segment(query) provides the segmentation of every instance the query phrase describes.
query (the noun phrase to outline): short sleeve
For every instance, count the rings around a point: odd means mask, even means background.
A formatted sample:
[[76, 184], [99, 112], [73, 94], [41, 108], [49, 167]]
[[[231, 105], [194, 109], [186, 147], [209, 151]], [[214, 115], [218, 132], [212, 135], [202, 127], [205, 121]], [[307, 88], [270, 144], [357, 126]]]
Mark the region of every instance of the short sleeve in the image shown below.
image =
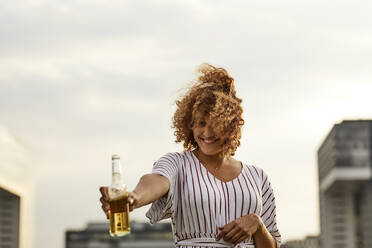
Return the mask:
[[271, 184], [266, 173], [262, 171], [262, 207], [261, 218], [263, 221], [267, 229], [275, 239], [277, 244], [277, 248], [279, 248], [281, 243], [281, 236], [277, 226], [276, 215], [276, 209], [275, 198], [273, 190], [271, 186]]
[[169, 180], [170, 184], [170, 188], [167, 194], [153, 202], [150, 208], [146, 213], [146, 217], [149, 218], [151, 224], [157, 223], [159, 221], [171, 217], [172, 211], [173, 203], [175, 188], [177, 184], [176, 183], [178, 176], [178, 167], [179, 161], [178, 157], [176, 153], [168, 153], [155, 162], [152, 170], [152, 174], [157, 174], [161, 175], [165, 177]]

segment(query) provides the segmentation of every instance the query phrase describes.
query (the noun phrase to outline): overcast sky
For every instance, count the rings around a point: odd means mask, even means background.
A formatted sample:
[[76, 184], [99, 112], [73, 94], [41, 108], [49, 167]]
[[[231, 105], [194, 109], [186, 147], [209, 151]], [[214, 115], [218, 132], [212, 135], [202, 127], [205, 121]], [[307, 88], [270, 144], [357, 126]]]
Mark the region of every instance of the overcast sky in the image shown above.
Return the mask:
[[[196, 67], [204, 62], [225, 67], [235, 79], [238, 96], [243, 98], [245, 124], [241, 144], [235, 158], [262, 167], [270, 177], [276, 195], [278, 224], [284, 240], [319, 233], [316, 151], [333, 125], [345, 119], [372, 119], [372, 3], [368, 1], [317, 0], [313, 1], [288, 0], [212, 1], [134, 1], [102, 1], [98, 0], [82, 1], [18, 1], [11, 1], [1, 1], [0, 18], [0, 124], [14, 134], [35, 157], [32, 176], [36, 186], [35, 225], [36, 231], [35, 248], [64, 247], [64, 230], [83, 228], [88, 221], [106, 221], [100, 209], [98, 186], [109, 184], [111, 179], [111, 154], [118, 153], [122, 158], [127, 186], [133, 189], [141, 175], [150, 171], [154, 161], [169, 151], [181, 151], [183, 146], [174, 144], [173, 131], [170, 127], [175, 101], [189, 81], [195, 78]], [[133, 211], [132, 219], [143, 220], [146, 209]]]

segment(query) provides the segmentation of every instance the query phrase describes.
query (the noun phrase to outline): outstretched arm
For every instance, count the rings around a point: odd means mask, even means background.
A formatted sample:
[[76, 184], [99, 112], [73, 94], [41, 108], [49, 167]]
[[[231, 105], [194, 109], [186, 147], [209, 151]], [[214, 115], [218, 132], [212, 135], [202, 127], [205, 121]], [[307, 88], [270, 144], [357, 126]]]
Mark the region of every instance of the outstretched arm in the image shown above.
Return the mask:
[[134, 190], [130, 193], [128, 198], [130, 202], [132, 201], [131, 207], [132, 206], [131, 210], [137, 208], [138, 208], [153, 202], [168, 193], [170, 186], [169, 180], [165, 177], [161, 175], [157, 174], [147, 174], [142, 176], [139, 182]]

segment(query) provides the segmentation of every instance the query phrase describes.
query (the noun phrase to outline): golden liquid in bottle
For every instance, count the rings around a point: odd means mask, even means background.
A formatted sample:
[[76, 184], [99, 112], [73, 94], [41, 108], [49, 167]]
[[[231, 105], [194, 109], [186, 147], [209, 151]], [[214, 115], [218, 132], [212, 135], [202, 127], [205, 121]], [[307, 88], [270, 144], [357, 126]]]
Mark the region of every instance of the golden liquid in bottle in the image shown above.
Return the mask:
[[115, 237], [119, 236], [123, 236], [129, 234], [130, 232], [129, 210], [129, 207], [127, 199], [127, 194], [124, 195], [118, 198], [114, 199], [109, 202], [110, 204], [110, 235]]

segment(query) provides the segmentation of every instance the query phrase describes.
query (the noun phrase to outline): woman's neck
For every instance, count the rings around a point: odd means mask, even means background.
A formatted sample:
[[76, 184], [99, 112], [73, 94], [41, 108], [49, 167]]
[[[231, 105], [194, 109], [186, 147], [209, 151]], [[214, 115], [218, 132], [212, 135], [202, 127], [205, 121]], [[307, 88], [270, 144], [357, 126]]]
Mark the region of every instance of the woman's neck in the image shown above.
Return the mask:
[[209, 155], [205, 154], [198, 148], [193, 151], [192, 151], [196, 156], [203, 164], [203, 165], [207, 166], [216, 170], [220, 169], [226, 161], [227, 159], [227, 158], [222, 156], [221, 153], [218, 153], [213, 155]]

